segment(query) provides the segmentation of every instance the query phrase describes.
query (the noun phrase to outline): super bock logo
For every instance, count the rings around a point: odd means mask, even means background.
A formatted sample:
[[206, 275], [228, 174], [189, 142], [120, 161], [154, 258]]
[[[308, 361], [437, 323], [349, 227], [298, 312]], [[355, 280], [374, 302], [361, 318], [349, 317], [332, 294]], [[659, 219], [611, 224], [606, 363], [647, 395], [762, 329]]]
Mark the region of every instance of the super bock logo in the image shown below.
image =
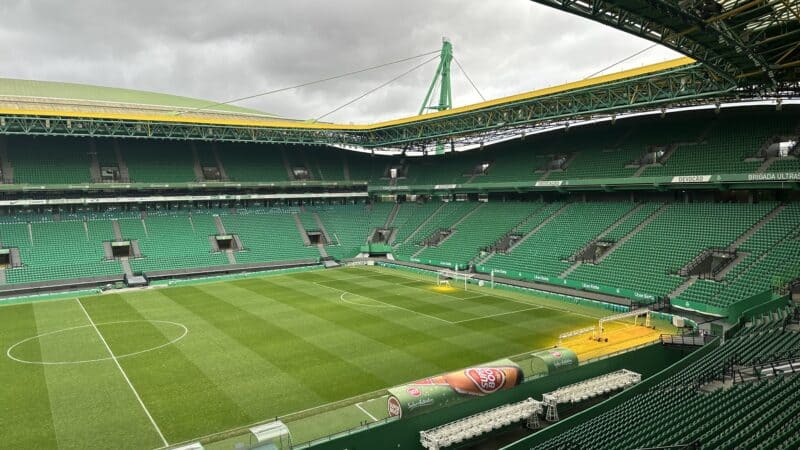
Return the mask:
[[409, 387], [405, 390], [412, 396], [417, 397], [421, 395], [421, 394], [420, 390], [414, 387]]
[[402, 408], [397, 398], [393, 397], [389, 397], [388, 402], [388, 412], [390, 417], [402, 417]]
[[505, 374], [503, 371], [496, 368], [471, 368], [464, 371], [465, 375], [469, 378], [482, 393], [487, 394], [493, 393], [503, 387], [505, 380]]

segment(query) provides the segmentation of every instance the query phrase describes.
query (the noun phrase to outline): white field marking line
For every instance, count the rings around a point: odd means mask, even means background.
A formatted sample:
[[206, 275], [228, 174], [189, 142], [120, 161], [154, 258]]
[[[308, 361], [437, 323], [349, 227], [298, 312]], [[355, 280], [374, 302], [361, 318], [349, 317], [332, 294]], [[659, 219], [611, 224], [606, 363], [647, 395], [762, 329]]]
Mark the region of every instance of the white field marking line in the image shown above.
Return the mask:
[[403, 286], [416, 289], [421, 290], [426, 292], [449, 297], [459, 300], [467, 300], [476, 298], [481, 297], [485, 297], [488, 295], [479, 293], [475, 295], [471, 295], [467, 297], [460, 297], [442, 292], [432, 291], [422, 287], [412, 285], [409, 283], [414, 283], [425, 282], [421, 280], [416, 280], [403, 283], [397, 283], [397, 285]]
[[163, 442], [164, 446], [168, 446], [169, 444], [165, 437], [142, 400], [139, 394], [136, 390], [116, 357], [105, 339], [81, 302], [79, 298], [75, 298], [77, 302], [104, 345], [112, 359], [123, 376], [123, 377], [134, 394], [136, 398]]
[[[367, 298], [387, 306], [388, 307], [400, 309], [418, 315], [430, 318], [449, 324], [454, 324], [451, 321], [433, 316], [406, 308], [399, 306], [390, 304], [370, 297], [358, 294], [354, 294], [366, 298]], [[348, 293], [353, 294], [348, 291], [343, 290], [336, 288], [324, 285], [317, 282], [312, 282], [324, 288], [334, 290], [338, 292]]]
[[[544, 309], [546, 309], [564, 312], [579, 316], [590, 318], [597, 320], [604, 316], [594, 316], [572, 311], [567, 309], [550, 306], [540, 305], [536, 305]], [[526, 302], [504, 295], [491, 292], [493, 293], [486, 293], [479, 296], [495, 297], [514, 302], [530, 306], [531, 305], [535, 305], [535, 303]], [[425, 281], [420, 279], [414, 278], [398, 271], [397, 276], [406, 278], [410, 280]], [[386, 268], [382, 268], [378, 271], [385, 270], [391, 270]], [[449, 294], [441, 294], [445, 296]], [[408, 286], [414, 288], [414, 286]]]
[[390, 306], [384, 305], [374, 305], [362, 304], [350, 301], [348, 301], [343, 297], [347, 294], [354, 295], [359, 297], [366, 298], [371, 300], [375, 300], [368, 297], [365, 297], [360, 295], [347, 292], [342, 292], [340, 296], [340, 300], [344, 303], [350, 304], [355, 306], [359, 306], [377, 308], [387, 308]]
[[369, 417], [375, 422], [376, 422], [379, 420], [367, 411], [361, 406], [361, 402], [360, 402], [355, 404], [356, 407]]
[[497, 317], [501, 316], [514, 314], [534, 310], [542, 309], [544, 307], [536, 306], [530, 308], [512, 311], [483, 316], [452, 322], [455, 324], [459, 324], [467, 322]]
[[403, 275], [387, 273], [381, 273], [377, 275], [355, 277], [339, 280], [334, 280], [324, 281], [320, 283], [326, 283], [330, 281], [345, 281], [361, 279], [379, 278], [383, 275], [390, 275], [409, 279], [410, 281], [402, 283], [396, 283], [396, 285], [403, 286], [423, 291], [429, 293], [445, 296], [459, 300], [466, 300], [486, 296], [486, 294], [479, 294], [467, 297], [459, 297], [445, 293], [432, 291], [417, 286], [413, 286], [407, 283], [416, 282], [414, 283], [425, 282], [425, 280], [411, 278]]
[[[497, 298], [528, 306], [529, 308], [501, 313], [478, 317], [457, 321], [444, 320], [451, 324], [458, 324], [471, 321], [511, 314], [518, 312], [527, 311], [538, 309], [550, 309], [540, 305], [534, 305], [530, 303], [515, 300], [505, 297], [499, 297]], [[391, 307], [403, 309], [409, 311], [408, 309], [386, 303], [376, 299], [344, 291], [340, 298], [345, 303], [353, 304], [352, 302], [348, 302], [342, 298], [345, 293], [353, 295], [357, 295], [363, 298], [367, 298], [385, 305]], [[461, 297], [456, 297], [445, 293], [433, 292], [434, 294], [442, 295], [459, 300], [467, 300], [482, 297], [492, 297], [491, 295], [481, 294], [465, 298]], [[397, 284], [431, 293], [428, 290], [414, 286], [408, 285], [404, 283]], [[363, 306], [382, 307], [377, 305], [356, 305]], [[329, 286], [321, 285], [331, 289], [337, 289]], [[435, 317], [422, 313], [417, 313], [430, 317]], [[415, 283], [423, 280], [411, 280]]]
[[[12, 355], [13, 349], [27, 342], [43, 337], [73, 330], [92, 327], [92, 325], [85, 325], [81, 326], [71, 327], [40, 334], [20, 341], [8, 348], [6, 356], [15, 361], [26, 364], [45, 365], [67, 365], [89, 363], [112, 360], [111, 357], [86, 360], [70, 361], [30, 361], [20, 359]], [[188, 333], [188, 328], [184, 325], [176, 322], [157, 320], [136, 320], [134, 321], [121, 321], [107, 322], [96, 324], [100, 326], [117, 324], [145, 322], [150, 323], [164, 323], [177, 326], [183, 329], [183, 333], [176, 338], [168, 342], [158, 346], [126, 354], [115, 356], [119, 359], [133, 356], [157, 350], [177, 342], [184, 338]]]

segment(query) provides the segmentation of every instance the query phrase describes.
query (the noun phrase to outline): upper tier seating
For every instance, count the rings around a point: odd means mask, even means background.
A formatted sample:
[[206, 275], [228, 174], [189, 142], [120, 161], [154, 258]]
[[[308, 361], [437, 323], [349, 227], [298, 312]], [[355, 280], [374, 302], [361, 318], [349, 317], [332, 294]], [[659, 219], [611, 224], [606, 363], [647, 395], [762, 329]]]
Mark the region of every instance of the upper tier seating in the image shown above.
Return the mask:
[[281, 148], [277, 146], [263, 146], [225, 143], [217, 145], [217, 150], [227, 174], [231, 181], [252, 182], [264, 181], [279, 182], [285, 182], [289, 180], [287, 171], [281, 155]]
[[[664, 119], [654, 115], [622, 120], [611, 126], [609, 122], [571, 127], [568, 131], [556, 130], [487, 146], [477, 150], [425, 157], [378, 156], [327, 147], [218, 143], [214, 144], [230, 180], [242, 182], [283, 182], [292, 180], [287, 169], [300, 166], [307, 168], [311, 181], [367, 181], [373, 186], [463, 184], [498, 182], [527, 182], [629, 177], [660, 177], [746, 173], [756, 172], [763, 163], [758, 160], [747, 161], [776, 138], [797, 139], [800, 120], [799, 112], [792, 108], [777, 112], [772, 108], [725, 109], [718, 115], [709, 110], [667, 115]], [[162, 183], [195, 181], [191, 143], [179, 141], [97, 139], [94, 148], [87, 138], [39, 138], [13, 136], [4, 138], [16, 183], [90, 183], [90, 152], [96, 152], [101, 165], [117, 166], [114, 147], [120, 148], [133, 182]], [[772, 161], [765, 170], [769, 172], [800, 171], [800, 159], [792, 158]], [[656, 148], [670, 152], [662, 164], [649, 164], [639, 169], [634, 163]], [[195, 143], [201, 165], [217, 166], [209, 143]], [[567, 158], [565, 170], [544, 170], [556, 156]], [[405, 177], [395, 180], [388, 179], [388, 168], [396, 166], [406, 167]], [[482, 163], [490, 164], [485, 174], [474, 174], [475, 168]]]
[[121, 141], [120, 147], [129, 171], [131, 182], [157, 183], [170, 182], [187, 182], [196, 181], [193, 165], [193, 158], [190, 144], [183, 142], [161, 141], [132, 141]]
[[12, 136], [7, 138], [8, 156], [14, 168], [14, 183], [62, 184], [91, 182], [89, 148], [88, 140], [82, 139], [46, 137], [40, 138], [35, 138]]

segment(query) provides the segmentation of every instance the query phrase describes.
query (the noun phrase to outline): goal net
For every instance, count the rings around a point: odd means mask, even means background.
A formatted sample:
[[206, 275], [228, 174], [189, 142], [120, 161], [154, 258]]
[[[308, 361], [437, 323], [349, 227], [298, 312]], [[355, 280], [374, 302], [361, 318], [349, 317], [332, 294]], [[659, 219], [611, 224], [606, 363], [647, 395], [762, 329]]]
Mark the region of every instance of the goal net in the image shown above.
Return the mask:
[[461, 286], [463, 282], [463, 288], [467, 291], [468, 284], [475, 274], [450, 270], [441, 270], [437, 272], [437, 280], [436, 282], [437, 286]]

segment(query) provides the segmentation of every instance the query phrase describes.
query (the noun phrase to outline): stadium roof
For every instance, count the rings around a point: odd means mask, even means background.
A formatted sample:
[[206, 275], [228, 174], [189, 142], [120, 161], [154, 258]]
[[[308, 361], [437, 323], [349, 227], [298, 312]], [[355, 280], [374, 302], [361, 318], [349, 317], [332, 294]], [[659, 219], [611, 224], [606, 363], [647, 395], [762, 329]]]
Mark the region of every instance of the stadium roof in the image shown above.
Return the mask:
[[684, 58], [443, 111], [371, 124], [339, 124], [291, 121], [260, 112], [231, 106], [210, 106], [202, 100], [133, 91], [75, 85], [5, 80], [9, 87], [0, 98], [0, 133], [206, 140], [300, 144], [324, 144], [372, 149], [439, 150], [445, 145], [465, 146], [502, 139], [533, 127], [546, 127], [555, 123], [663, 108], [745, 100], [776, 99], [800, 92], [800, 8], [795, 0], [592, 0], [533, 0], [640, 36], [686, 54]]
[[366, 125], [296, 122], [255, 114], [213, 112], [201, 117], [189, 114], [176, 114], [181, 108], [166, 107], [152, 111], [136, 108], [109, 110], [105, 102], [101, 108], [90, 100], [82, 101], [72, 107], [53, 108], [51, 104], [19, 103], [0, 109], [0, 133], [17, 134], [63, 135], [205, 140], [305, 144], [325, 144], [366, 148], [397, 148], [430, 149], [443, 143], [493, 141], [491, 133], [503, 133], [518, 127], [528, 127], [595, 115], [651, 109], [657, 106], [679, 105], [732, 95], [736, 85], [718, 76], [704, 65], [686, 57], [675, 60], [556, 86], [453, 109]]
[[139, 115], [169, 115], [179, 110], [186, 111], [186, 117], [199, 118], [280, 119], [279, 117], [256, 110], [230, 105], [219, 105], [212, 101], [165, 94], [127, 89], [96, 86], [82, 84], [0, 78], [0, 111], [17, 111], [22, 114], [30, 110], [47, 111], [53, 115], [91, 113], [99, 114], [112, 113]]
[[722, 76], [739, 83], [758, 83], [776, 87], [800, 80], [800, 4], [795, 0], [532, 0], [540, 3], [590, 19], [666, 46], [706, 64]]

